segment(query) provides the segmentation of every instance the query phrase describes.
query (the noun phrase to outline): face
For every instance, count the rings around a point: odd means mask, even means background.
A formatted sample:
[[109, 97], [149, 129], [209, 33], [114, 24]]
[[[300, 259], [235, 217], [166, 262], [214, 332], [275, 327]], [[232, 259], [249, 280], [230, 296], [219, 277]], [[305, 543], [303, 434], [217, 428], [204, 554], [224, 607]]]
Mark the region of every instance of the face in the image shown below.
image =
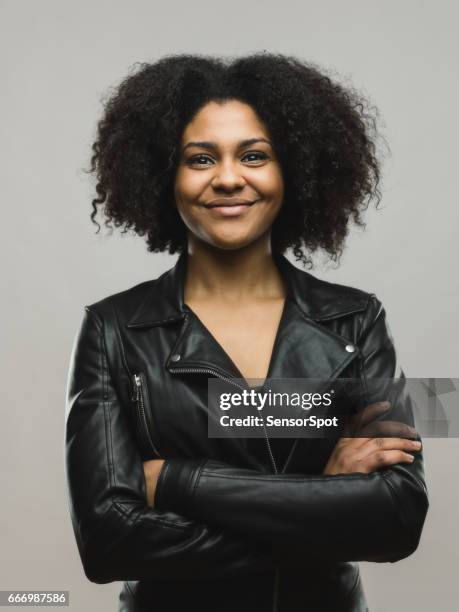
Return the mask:
[[176, 174], [174, 189], [176, 206], [189, 231], [189, 238], [200, 240], [222, 249], [234, 249], [241, 248], [269, 233], [272, 224], [279, 212], [283, 201], [284, 185], [280, 166], [275, 154], [268, 130], [250, 106], [235, 99], [221, 103], [212, 101], [205, 105], [185, 128], [182, 137], [180, 158]]

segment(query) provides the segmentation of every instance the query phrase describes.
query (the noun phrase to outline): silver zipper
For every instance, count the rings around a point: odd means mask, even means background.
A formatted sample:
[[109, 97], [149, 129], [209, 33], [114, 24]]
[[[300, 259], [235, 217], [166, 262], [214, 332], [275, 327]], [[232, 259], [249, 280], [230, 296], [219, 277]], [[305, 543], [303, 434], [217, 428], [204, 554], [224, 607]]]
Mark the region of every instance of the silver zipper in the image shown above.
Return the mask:
[[139, 427], [139, 431], [142, 438], [142, 442], [146, 443], [146, 448], [152, 449], [155, 454], [159, 457], [161, 456], [154, 444], [151, 438], [146, 418], [143, 385], [141, 374], [133, 374], [134, 391], [132, 399], [135, 403], [136, 401], [137, 413], [141, 422], [141, 426]]
[[[242, 390], [247, 390], [242, 386], [235, 382], [230, 378], [224, 376], [218, 372], [214, 370], [205, 368], [170, 368], [169, 371], [173, 373], [175, 372], [190, 373], [208, 373], [213, 374], [222, 379], [227, 381], [236, 386]], [[262, 415], [260, 415], [262, 420], [263, 427], [268, 453], [270, 457], [272, 466], [276, 475], [278, 472], [277, 467], [272, 451], [266, 431], [264, 420]]]

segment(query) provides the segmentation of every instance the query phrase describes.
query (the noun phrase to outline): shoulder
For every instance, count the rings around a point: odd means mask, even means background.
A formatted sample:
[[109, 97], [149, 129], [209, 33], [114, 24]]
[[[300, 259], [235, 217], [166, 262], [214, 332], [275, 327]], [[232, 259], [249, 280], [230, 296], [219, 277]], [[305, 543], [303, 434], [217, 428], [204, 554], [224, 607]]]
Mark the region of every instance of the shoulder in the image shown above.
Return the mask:
[[307, 316], [317, 321], [325, 321], [360, 313], [367, 313], [369, 317], [373, 311], [381, 308], [381, 303], [373, 291], [352, 285], [328, 281], [295, 266], [290, 262], [288, 274], [293, 295], [299, 305]]
[[112, 320], [114, 316], [117, 318], [128, 319], [133, 315], [138, 307], [146, 298], [146, 297], [155, 293], [157, 282], [167, 273], [163, 273], [157, 277], [133, 285], [123, 290], [112, 293], [84, 306], [85, 311], [92, 313], [98, 318], [105, 321]]
[[309, 292], [306, 298], [311, 318], [319, 325], [326, 326], [328, 330], [350, 340], [353, 344], [358, 346], [365, 359], [383, 354], [391, 359], [395, 359], [395, 344], [383, 303], [374, 292], [349, 285], [326, 281], [304, 272], [308, 276], [304, 280]]

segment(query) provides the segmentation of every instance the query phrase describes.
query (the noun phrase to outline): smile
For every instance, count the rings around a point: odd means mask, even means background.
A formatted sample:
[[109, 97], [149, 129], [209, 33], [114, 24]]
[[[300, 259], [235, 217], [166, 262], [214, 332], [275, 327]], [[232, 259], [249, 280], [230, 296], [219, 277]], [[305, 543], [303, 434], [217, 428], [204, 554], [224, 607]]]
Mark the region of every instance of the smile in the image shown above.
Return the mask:
[[207, 209], [213, 212], [219, 216], [238, 216], [242, 214], [252, 206], [258, 200], [250, 202], [251, 201], [231, 199], [233, 200], [226, 199], [228, 200], [220, 199], [222, 200], [215, 200], [211, 203], [202, 205]]

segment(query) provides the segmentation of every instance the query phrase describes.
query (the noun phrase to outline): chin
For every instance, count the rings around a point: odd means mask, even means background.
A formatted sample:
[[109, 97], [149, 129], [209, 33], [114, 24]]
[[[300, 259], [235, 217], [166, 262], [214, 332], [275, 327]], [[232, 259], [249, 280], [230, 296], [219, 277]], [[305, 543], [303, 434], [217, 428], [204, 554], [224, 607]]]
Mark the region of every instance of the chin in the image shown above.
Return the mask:
[[247, 238], [247, 236], [241, 237], [228, 237], [214, 236], [207, 239], [206, 242], [217, 248], [225, 250], [234, 250], [242, 248], [248, 245], [253, 242], [254, 238]]
[[204, 242], [217, 248], [226, 249], [237, 249], [245, 246], [251, 243], [256, 237], [251, 231], [240, 231], [244, 228], [228, 227], [208, 227], [208, 228], [201, 226], [198, 231], [193, 232], [195, 236]]
[[235, 242], [237, 241], [232, 241], [230, 242], [212, 242], [211, 244], [216, 248], [229, 251], [232, 250], [237, 250], [247, 246], [252, 241], [246, 242], [248, 241]]

